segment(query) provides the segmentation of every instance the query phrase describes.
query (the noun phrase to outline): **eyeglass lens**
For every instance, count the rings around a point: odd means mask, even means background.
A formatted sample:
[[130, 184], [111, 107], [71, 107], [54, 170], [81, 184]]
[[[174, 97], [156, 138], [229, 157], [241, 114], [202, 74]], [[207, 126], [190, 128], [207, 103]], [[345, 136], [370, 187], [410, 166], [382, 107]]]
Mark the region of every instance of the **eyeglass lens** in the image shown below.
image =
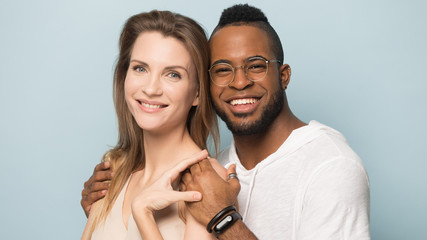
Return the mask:
[[[221, 85], [227, 85], [232, 82], [234, 78], [235, 72], [239, 67], [242, 68], [242, 66], [237, 66], [233, 68], [230, 64], [226, 63], [218, 63], [214, 64], [210, 70], [210, 74], [212, 79], [216, 84]], [[262, 58], [253, 58], [245, 61], [245, 65], [243, 67], [244, 72], [247, 78], [252, 81], [256, 81], [260, 80], [264, 78], [268, 70], [268, 66], [267, 61]]]

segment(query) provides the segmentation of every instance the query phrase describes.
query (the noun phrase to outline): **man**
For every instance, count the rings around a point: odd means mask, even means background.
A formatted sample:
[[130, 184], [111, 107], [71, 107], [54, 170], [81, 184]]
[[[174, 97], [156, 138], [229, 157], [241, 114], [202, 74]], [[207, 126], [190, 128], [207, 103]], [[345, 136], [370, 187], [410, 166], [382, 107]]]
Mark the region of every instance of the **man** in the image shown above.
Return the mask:
[[[187, 204], [188, 209], [197, 221], [216, 232], [218, 239], [369, 239], [369, 181], [361, 160], [351, 149], [342, 135], [336, 131], [315, 121], [306, 124], [293, 115], [288, 105], [285, 91], [289, 83], [291, 72], [289, 65], [285, 64], [281, 42], [265, 16], [259, 9], [246, 5], [236, 5], [225, 10], [210, 39], [211, 57], [211, 66], [210, 71], [212, 100], [218, 115], [224, 120], [233, 134], [233, 144], [218, 157], [221, 163], [235, 164], [241, 188], [238, 197], [239, 211], [229, 210], [222, 214], [221, 210], [237, 202], [235, 194], [240, 188], [234, 181], [223, 181], [215, 172], [207, 160], [194, 165], [182, 176], [181, 190], [196, 190], [201, 192], [203, 197], [201, 201]], [[86, 183], [83, 191], [82, 205], [87, 213], [92, 202], [98, 198], [106, 188], [98, 179], [108, 179], [109, 171], [96, 171], [109, 166], [98, 165], [92, 178]], [[219, 213], [221, 217], [209, 223]], [[221, 225], [227, 225], [228, 229], [221, 229]], [[243, 220], [239, 218], [237, 212], [242, 216]]]

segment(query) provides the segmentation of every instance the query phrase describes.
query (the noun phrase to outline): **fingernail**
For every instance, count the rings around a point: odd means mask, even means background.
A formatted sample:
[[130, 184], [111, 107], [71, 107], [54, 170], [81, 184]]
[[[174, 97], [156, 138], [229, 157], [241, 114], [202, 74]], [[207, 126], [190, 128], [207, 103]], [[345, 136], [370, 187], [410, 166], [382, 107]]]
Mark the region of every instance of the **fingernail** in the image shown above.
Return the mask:
[[197, 192], [193, 194], [193, 198], [196, 200], [201, 200], [202, 196], [201, 193]]

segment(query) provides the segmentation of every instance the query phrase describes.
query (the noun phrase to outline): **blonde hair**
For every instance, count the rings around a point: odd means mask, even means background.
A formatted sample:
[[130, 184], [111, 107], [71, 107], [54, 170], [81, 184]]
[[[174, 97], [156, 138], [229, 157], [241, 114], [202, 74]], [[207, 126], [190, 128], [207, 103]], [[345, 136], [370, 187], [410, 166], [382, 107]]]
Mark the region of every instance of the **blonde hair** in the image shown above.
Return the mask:
[[90, 214], [94, 216], [89, 219], [90, 233], [94, 231], [97, 225], [105, 221], [116, 199], [132, 172], [143, 169], [145, 164], [145, 153], [143, 139], [143, 131], [137, 124], [130, 112], [125, 100], [124, 83], [126, 75], [130, 62], [130, 58], [134, 43], [137, 38], [141, 33], [151, 31], [159, 32], [166, 37], [172, 37], [182, 42], [189, 52], [197, 71], [197, 79], [199, 86], [199, 104], [191, 108], [187, 120], [187, 128], [194, 142], [202, 149], [206, 149], [207, 138], [210, 134], [215, 144], [215, 150], [218, 151], [218, 129], [216, 116], [209, 97], [209, 79], [208, 75], [209, 59], [209, 50], [205, 32], [199, 24], [190, 18], [172, 12], [154, 10], [150, 12], [135, 15], [128, 19], [122, 31], [119, 42], [120, 52], [114, 75], [114, 100], [116, 112], [118, 119], [119, 137], [117, 145], [103, 156], [103, 160], [112, 162], [112, 168], [115, 173], [106, 196], [92, 207]]

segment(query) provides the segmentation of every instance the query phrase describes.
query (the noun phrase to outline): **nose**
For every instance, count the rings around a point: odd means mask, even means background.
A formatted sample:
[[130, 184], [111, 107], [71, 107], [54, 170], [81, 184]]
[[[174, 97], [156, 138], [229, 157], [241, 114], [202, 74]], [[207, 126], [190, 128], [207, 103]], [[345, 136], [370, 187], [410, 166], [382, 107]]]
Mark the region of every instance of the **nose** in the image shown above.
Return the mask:
[[154, 74], [150, 74], [146, 79], [142, 79], [143, 82], [144, 80], [144, 84], [140, 87], [142, 87], [142, 91], [148, 96], [157, 96], [161, 95], [163, 91], [162, 88], [161, 78], [160, 75]]
[[248, 79], [245, 74], [244, 70], [244, 66], [236, 66], [234, 70], [234, 77], [233, 81], [228, 86], [237, 89], [242, 90], [248, 87], [249, 86], [253, 85], [253, 82]]

